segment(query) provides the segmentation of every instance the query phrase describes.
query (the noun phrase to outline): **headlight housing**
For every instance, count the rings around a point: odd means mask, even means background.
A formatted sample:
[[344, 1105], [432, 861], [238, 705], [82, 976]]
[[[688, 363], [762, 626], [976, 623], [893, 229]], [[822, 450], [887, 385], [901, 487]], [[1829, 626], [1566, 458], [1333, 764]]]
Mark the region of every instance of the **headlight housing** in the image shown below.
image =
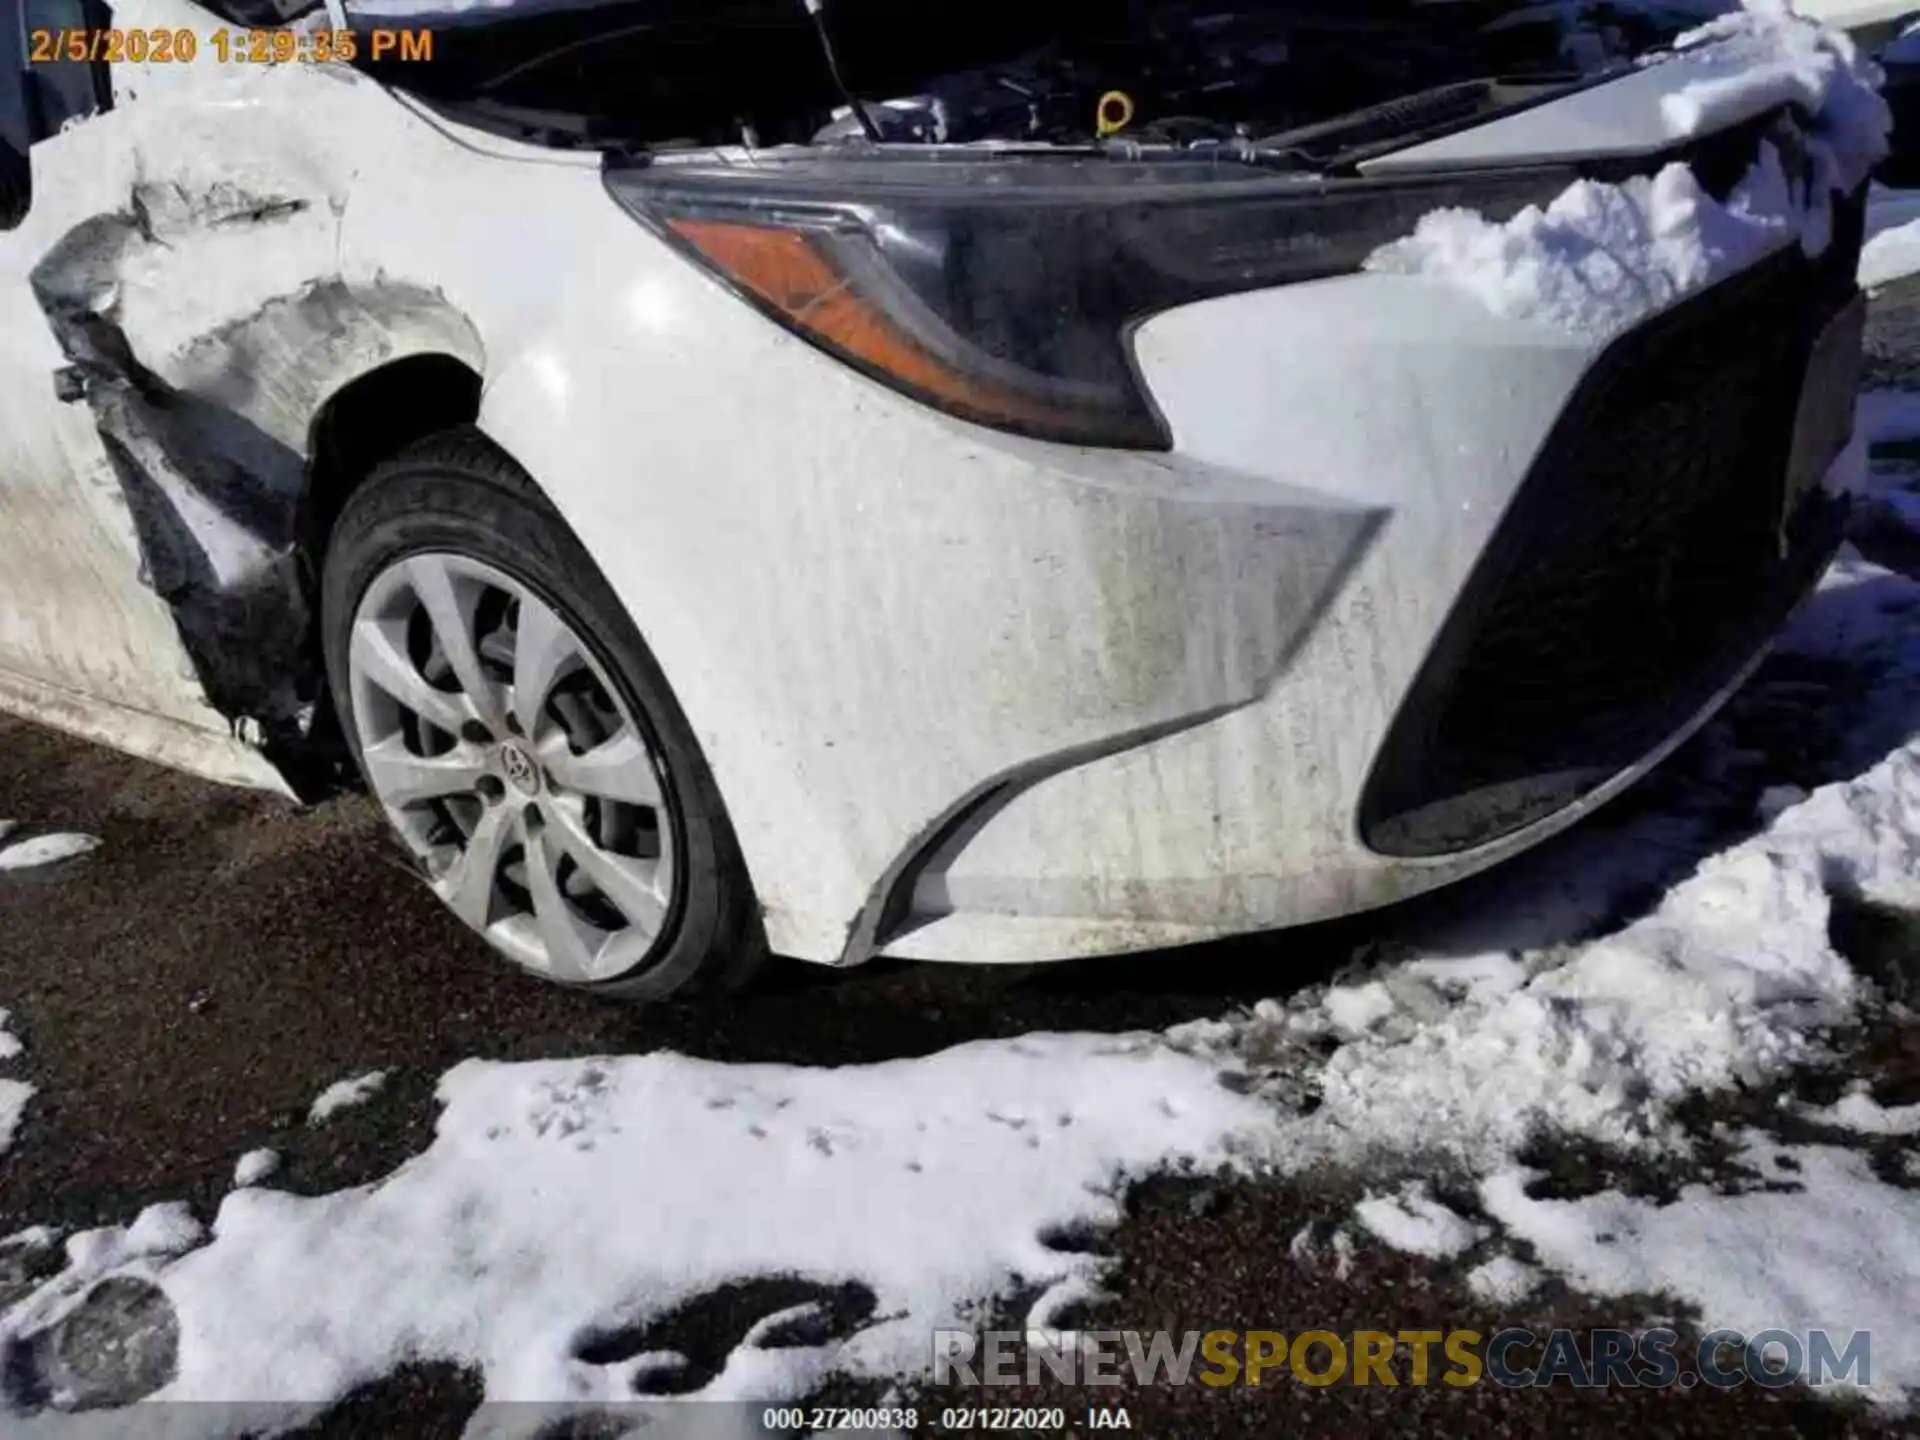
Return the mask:
[[1422, 214], [1465, 205], [1499, 220], [1551, 198], [1576, 177], [1571, 168], [1532, 169], [1415, 180], [1328, 179], [1263, 171], [1243, 162], [1212, 158], [1120, 159], [1103, 152], [929, 150], [923, 153], [777, 154], [730, 165], [711, 158], [608, 162], [608, 190], [627, 210], [796, 333], [885, 384], [965, 419], [1038, 438], [1106, 447], [1166, 449], [1171, 440], [1133, 366], [1131, 332], [1153, 314], [1202, 299], [1355, 272], [1374, 249], [1411, 231]]

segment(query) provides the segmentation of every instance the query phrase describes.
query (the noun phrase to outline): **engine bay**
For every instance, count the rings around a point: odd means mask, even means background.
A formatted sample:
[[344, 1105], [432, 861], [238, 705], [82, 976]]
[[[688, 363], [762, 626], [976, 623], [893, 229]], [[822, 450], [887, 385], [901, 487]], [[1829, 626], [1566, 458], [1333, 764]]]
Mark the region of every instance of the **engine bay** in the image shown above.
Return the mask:
[[[826, 0], [816, 18], [802, 0], [728, 0], [696, 7], [685, 0], [617, 0], [584, 8], [523, 0], [483, 11], [462, 10], [445, 29], [432, 67], [397, 67], [381, 77], [487, 125], [547, 144], [626, 149], [859, 143], [1088, 145], [1116, 137], [1152, 147], [1261, 146], [1282, 135], [1305, 155], [1340, 149], [1357, 123], [1368, 139], [1466, 122], [1552, 86], [1610, 69], [1700, 19], [1709, 2], [1660, 7], [1473, 0], [1273, 0], [1257, 3], [1126, 0], [1116, 4], [902, 3], [898, 0]], [[388, 0], [363, 0], [369, 18]]]

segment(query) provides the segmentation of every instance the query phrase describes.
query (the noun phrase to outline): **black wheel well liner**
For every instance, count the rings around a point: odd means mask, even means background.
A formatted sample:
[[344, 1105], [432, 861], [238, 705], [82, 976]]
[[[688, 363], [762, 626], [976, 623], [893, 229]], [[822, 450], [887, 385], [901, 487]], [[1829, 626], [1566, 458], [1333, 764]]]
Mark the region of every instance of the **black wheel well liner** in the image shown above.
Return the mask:
[[425, 352], [394, 359], [359, 375], [335, 392], [314, 416], [309, 432], [307, 479], [299, 524], [301, 546], [316, 577], [335, 523], [350, 496], [381, 463], [428, 436], [478, 419], [482, 379], [464, 360], [445, 353]]
[[477, 418], [483, 380], [462, 358], [440, 352], [422, 352], [395, 359], [361, 373], [334, 393], [315, 414], [310, 426], [305, 480], [295, 525], [301, 585], [308, 599], [301, 651], [318, 691], [313, 724], [300, 756], [286, 756], [280, 767], [301, 799], [316, 800], [343, 787], [357, 786], [357, 773], [335, 715], [324, 666], [318, 601], [322, 569], [335, 524], [353, 493], [385, 462], [428, 436], [472, 422]]

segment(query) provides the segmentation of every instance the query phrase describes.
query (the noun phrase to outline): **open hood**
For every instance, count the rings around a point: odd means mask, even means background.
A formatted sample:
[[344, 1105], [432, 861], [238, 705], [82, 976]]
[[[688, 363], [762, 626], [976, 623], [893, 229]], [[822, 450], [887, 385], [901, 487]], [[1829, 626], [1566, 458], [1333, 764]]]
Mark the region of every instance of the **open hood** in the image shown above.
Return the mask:
[[[824, 15], [848, 88], [865, 102], [891, 141], [1084, 143], [1094, 138], [1100, 98], [1117, 90], [1131, 101], [1131, 133], [1175, 143], [1272, 134], [1491, 74], [1528, 78], [1590, 66], [1595, 52], [1566, 44], [1566, 5], [1530, 6], [1507, 0], [1154, 0], [826, 0]], [[371, 66], [385, 81], [548, 142], [637, 147], [753, 141], [768, 144], [814, 140], [844, 103], [803, 0], [345, 0], [355, 28], [403, 24], [434, 28], [435, 60]], [[1645, 6], [1626, 6], [1601, 53], [1616, 54], [1650, 40]]]

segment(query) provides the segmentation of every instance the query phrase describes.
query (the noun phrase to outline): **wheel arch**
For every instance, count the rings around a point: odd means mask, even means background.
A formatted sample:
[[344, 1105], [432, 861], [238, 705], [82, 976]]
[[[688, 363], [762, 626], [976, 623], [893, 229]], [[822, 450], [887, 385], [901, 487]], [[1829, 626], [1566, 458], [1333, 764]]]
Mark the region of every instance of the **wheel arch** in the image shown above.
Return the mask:
[[298, 526], [301, 547], [316, 571], [344, 505], [382, 463], [433, 434], [477, 420], [483, 378], [464, 356], [427, 349], [387, 361], [346, 381], [316, 411], [308, 427], [306, 479], [300, 500]]

